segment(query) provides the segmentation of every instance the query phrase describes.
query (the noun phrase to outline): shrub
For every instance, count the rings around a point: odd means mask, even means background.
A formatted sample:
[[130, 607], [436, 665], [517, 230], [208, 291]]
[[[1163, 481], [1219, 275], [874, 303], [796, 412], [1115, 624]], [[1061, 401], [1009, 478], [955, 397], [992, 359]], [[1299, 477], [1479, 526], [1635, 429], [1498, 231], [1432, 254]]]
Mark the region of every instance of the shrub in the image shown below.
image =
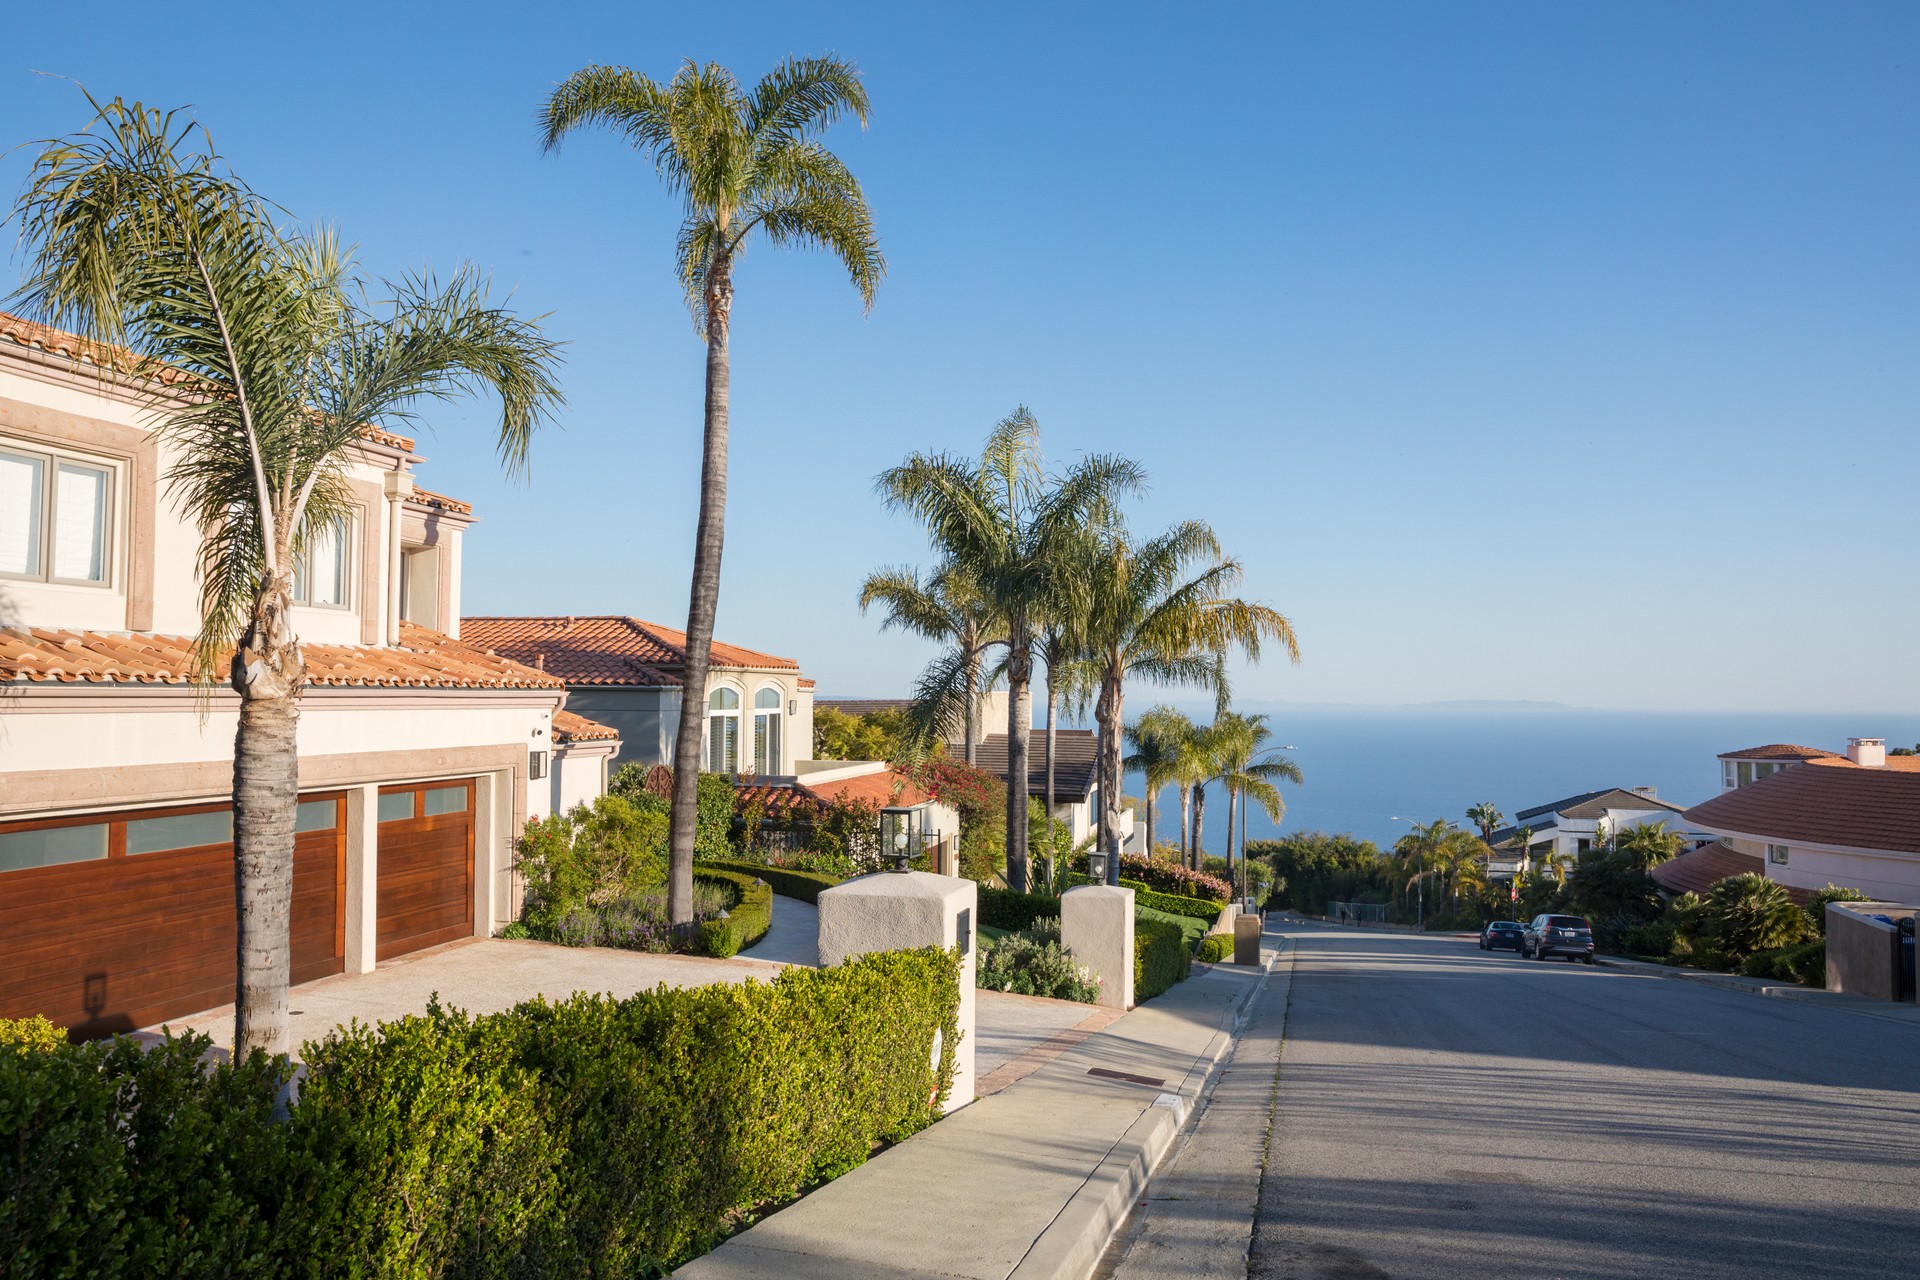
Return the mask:
[[905, 1137], [934, 1120], [951, 1085], [958, 999], [956, 953], [927, 949], [870, 955], [831, 970], [787, 969], [773, 981], [648, 991], [624, 1000], [585, 995], [474, 1018], [439, 1008], [374, 1029], [356, 1026], [307, 1048], [308, 1072], [298, 1100], [277, 1117], [289, 1064], [257, 1054], [241, 1065], [203, 1066], [207, 1037], [54, 1046], [44, 1051], [0, 1045], [0, 1258], [9, 1277], [381, 1276], [397, 1278], [650, 1275], [702, 1251], [755, 1210], [864, 1161], [876, 1144]]
[[[539, 931], [528, 931], [543, 940], [569, 946], [599, 946], [654, 953], [675, 951], [674, 935], [664, 891], [654, 892], [576, 906], [553, 921], [541, 921]], [[696, 874], [693, 883], [694, 923], [698, 937], [698, 927], [738, 908], [741, 888], [730, 881]]]
[[978, 890], [979, 922], [997, 928], [1019, 931], [1029, 928], [1035, 920], [1046, 916], [1058, 917], [1061, 910], [1059, 897], [1041, 894], [1020, 894], [1012, 891], [982, 887]]
[[[1123, 877], [1146, 883], [1153, 891], [1225, 904], [1232, 896], [1232, 887], [1225, 879], [1188, 869], [1176, 862], [1168, 862], [1137, 855], [1122, 855], [1120, 869]], [[1084, 859], [1077, 862], [1078, 868], [1084, 870]]]
[[1824, 988], [1826, 973], [1826, 942], [1823, 937], [1803, 944], [1789, 953], [1787, 959], [1787, 968], [1797, 980], [1810, 987]]
[[1621, 949], [1624, 954], [1647, 958], [1664, 959], [1672, 952], [1677, 935], [1673, 925], [1664, 921], [1637, 924], [1626, 930], [1621, 939]]
[[1123, 879], [1121, 886], [1134, 889], [1136, 906], [1202, 919], [1211, 927], [1223, 911], [1223, 903], [1156, 891], [1145, 882]]
[[1202, 962], [1211, 963], [1230, 962], [1234, 949], [1234, 938], [1228, 934], [1209, 934], [1202, 939], [1196, 954], [1196, 959]]
[[544, 937], [556, 930], [561, 919], [581, 908], [648, 891], [665, 881], [669, 819], [663, 800], [641, 791], [631, 798], [608, 794], [564, 814], [528, 821], [519, 842], [519, 867], [526, 880], [526, 895], [522, 918], [534, 935]]
[[508, 923], [502, 927], [498, 935], [501, 939], [510, 940], [524, 940], [532, 937], [532, 933], [523, 922], [516, 920]]
[[1703, 940], [1736, 964], [1752, 953], [1786, 947], [1803, 940], [1810, 929], [1806, 914], [1795, 905], [1782, 885], [1761, 875], [1749, 874], [1726, 878], [1712, 886], [1705, 900]]
[[843, 878], [821, 873], [784, 867], [764, 866], [750, 862], [727, 861], [700, 864], [695, 870], [709, 868], [737, 873], [764, 880], [774, 893], [809, 903], [817, 903], [818, 895], [825, 890], [843, 882]]
[[1101, 985], [1085, 967], [1075, 963], [1058, 942], [1058, 921], [1054, 919], [1051, 940], [1020, 933], [986, 942], [979, 951], [975, 985], [992, 990], [1097, 1004]]
[[1825, 888], [1814, 892], [1811, 896], [1805, 910], [1814, 933], [1824, 939], [1826, 930], [1826, 906], [1833, 902], [1859, 902], [1872, 900], [1870, 896], [1858, 890], [1829, 883]]
[[715, 868], [709, 865], [696, 867], [694, 872], [696, 888], [703, 882], [716, 886], [723, 886], [737, 894], [737, 900], [724, 917], [702, 920], [700, 927], [701, 950], [705, 955], [727, 958], [752, 945], [765, 935], [771, 924], [772, 888], [748, 874]]
[[[729, 834], [733, 823], [734, 785], [726, 774], [701, 773], [697, 784], [695, 858], [703, 860], [720, 860], [730, 856]], [[673, 770], [665, 765], [644, 766], [633, 762], [616, 770], [608, 782], [608, 793], [641, 807], [656, 808], [663, 814], [669, 813]]]
[[1138, 918], [1135, 925], [1134, 994], [1136, 1003], [1142, 1003], [1163, 993], [1177, 982], [1186, 980], [1190, 972], [1191, 955], [1181, 929], [1163, 922]]
[[67, 1043], [67, 1032], [65, 1028], [53, 1024], [41, 1014], [22, 1019], [10, 1019], [0, 1018], [0, 1044], [15, 1044], [27, 1049], [52, 1049]]

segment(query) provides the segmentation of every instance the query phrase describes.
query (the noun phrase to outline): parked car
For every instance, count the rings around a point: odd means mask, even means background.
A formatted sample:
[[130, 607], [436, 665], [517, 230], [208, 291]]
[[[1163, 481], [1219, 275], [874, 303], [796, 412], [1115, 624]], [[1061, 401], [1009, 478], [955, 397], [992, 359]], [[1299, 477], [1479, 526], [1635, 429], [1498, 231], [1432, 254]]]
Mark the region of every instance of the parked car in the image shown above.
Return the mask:
[[1570, 961], [1583, 960], [1590, 965], [1594, 963], [1594, 941], [1588, 919], [1576, 916], [1543, 914], [1536, 917], [1527, 925], [1523, 935], [1520, 950], [1522, 957], [1543, 960], [1559, 954]]
[[1515, 921], [1496, 920], [1489, 923], [1484, 927], [1480, 936], [1480, 949], [1487, 951], [1504, 948], [1519, 951], [1524, 933], [1524, 926]]

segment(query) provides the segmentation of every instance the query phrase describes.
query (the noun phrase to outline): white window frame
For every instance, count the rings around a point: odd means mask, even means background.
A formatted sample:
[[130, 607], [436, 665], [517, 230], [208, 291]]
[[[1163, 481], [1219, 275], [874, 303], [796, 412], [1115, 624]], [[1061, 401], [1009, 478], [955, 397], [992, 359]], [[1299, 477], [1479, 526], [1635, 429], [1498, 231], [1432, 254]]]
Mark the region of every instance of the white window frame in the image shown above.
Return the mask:
[[[752, 739], [753, 763], [757, 773], [778, 776], [783, 774], [782, 766], [785, 747], [786, 726], [780, 722], [784, 718], [786, 697], [782, 689], [774, 685], [765, 685], [755, 690], [750, 711], [753, 718]], [[763, 716], [771, 721], [771, 735], [779, 740], [771, 744], [769, 767], [763, 771], [759, 769], [759, 746], [761, 731], [760, 722]], [[771, 706], [763, 707], [759, 705], [761, 696], [772, 693], [774, 700]]]
[[[740, 689], [725, 684], [711, 687], [702, 712], [706, 717], [702, 761], [706, 772], [739, 773], [742, 706], [744, 699]], [[712, 767], [714, 762], [714, 720], [723, 718], [733, 720], [732, 758], [724, 762], [728, 767], [716, 770]], [[713, 706], [714, 698], [731, 693], [735, 704], [730, 708]]]
[[1785, 866], [1789, 865], [1790, 847], [1786, 845], [1768, 843], [1767, 849], [1768, 864], [1776, 866]]
[[[121, 486], [119, 480], [121, 468], [113, 462], [88, 455], [18, 442], [9, 438], [0, 438], [0, 452], [34, 460], [41, 464], [40, 521], [40, 567], [37, 573], [0, 572], [0, 579], [110, 590], [115, 586], [116, 552], [116, 503]], [[58, 475], [63, 464], [100, 472], [105, 479], [101, 516], [101, 576], [98, 580], [54, 576], [58, 556], [57, 537]]]
[[[350, 516], [342, 515], [336, 522], [338, 529], [337, 545], [340, 558], [341, 602], [312, 603], [312, 573], [304, 555], [297, 564], [294, 578], [292, 603], [298, 607], [340, 612], [352, 610], [354, 592], [353, 555], [355, 523]], [[304, 588], [299, 583], [303, 576], [307, 579]]]

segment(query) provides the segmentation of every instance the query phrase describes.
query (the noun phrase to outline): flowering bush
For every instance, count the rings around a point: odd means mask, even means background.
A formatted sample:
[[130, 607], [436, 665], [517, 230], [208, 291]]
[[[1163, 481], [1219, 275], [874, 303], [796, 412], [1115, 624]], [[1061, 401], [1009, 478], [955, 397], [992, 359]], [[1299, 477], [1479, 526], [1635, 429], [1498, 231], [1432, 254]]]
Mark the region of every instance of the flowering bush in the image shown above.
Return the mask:
[[1058, 918], [1049, 921], [1052, 935], [1049, 941], [1022, 933], [987, 941], [980, 951], [975, 985], [985, 989], [1088, 1003], [1098, 1003], [1101, 983], [1083, 966], [1077, 964], [1058, 942]]
[[[1131, 854], [1121, 855], [1120, 878], [1142, 882], [1158, 892], [1224, 904], [1232, 895], [1232, 887], [1222, 878], [1188, 869], [1177, 862]], [[1084, 874], [1086, 869], [1086, 856], [1082, 854], [1074, 858], [1074, 869]]]
[[[580, 904], [556, 917], [546, 929], [532, 931], [537, 938], [569, 946], [598, 946], [664, 954], [675, 949], [664, 893], [651, 893]], [[694, 883], [694, 919], [696, 926], [718, 919], [737, 904], [737, 894], [720, 882], [697, 878]]]

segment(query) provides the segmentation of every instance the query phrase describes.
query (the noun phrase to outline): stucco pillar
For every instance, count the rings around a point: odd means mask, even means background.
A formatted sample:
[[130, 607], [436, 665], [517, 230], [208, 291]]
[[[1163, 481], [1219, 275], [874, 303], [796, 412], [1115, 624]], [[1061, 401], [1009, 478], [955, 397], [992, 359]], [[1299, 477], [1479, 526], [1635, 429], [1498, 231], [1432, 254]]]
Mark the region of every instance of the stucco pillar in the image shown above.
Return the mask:
[[378, 906], [378, 783], [346, 788], [346, 849], [345, 972], [352, 974], [372, 972], [376, 966]]
[[1134, 1005], [1134, 891], [1129, 888], [1105, 885], [1087, 885], [1068, 890], [1061, 899], [1062, 944], [1077, 963], [1083, 965], [1101, 980], [1101, 1005], [1125, 1010]]
[[384, 473], [383, 490], [388, 503], [387, 538], [388, 553], [385, 630], [386, 646], [395, 647], [399, 642], [401, 616], [401, 576], [403, 503], [415, 488], [411, 475], [403, 470]]
[[958, 1042], [953, 1083], [945, 1109], [950, 1113], [974, 1100], [975, 979], [978, 887], [972, 881], [917, 871], [901, 874], [886, 872], [861, 877], [823, 892], [818, 897], [818, 954], [822, 967], [833, 967], [851, 958], [875, 952], [925, 947], [962, 948], [962, 963], [959, 976]]

